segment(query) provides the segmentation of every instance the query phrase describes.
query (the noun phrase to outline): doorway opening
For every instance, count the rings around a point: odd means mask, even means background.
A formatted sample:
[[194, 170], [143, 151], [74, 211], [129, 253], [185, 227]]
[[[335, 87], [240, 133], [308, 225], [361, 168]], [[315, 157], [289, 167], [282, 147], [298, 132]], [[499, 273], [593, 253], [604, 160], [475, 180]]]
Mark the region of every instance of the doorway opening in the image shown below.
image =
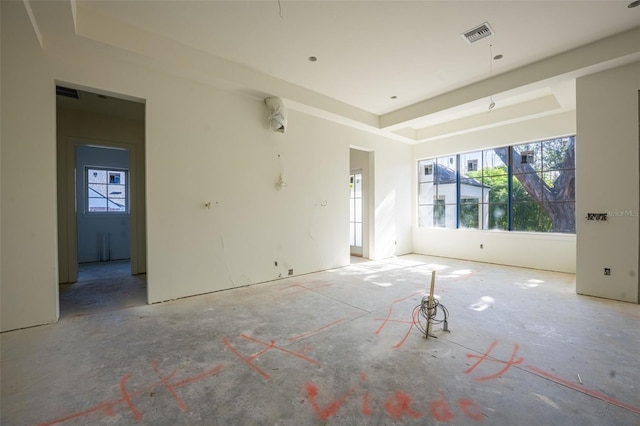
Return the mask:
[[58, 157], [58, 217], [59, 299], [61, 316], [90, 314], [96, 311], [113, 310], [147, 303], [144, 174], [144, 148], [145, 108], [144, 103], [67, 87], [57, 86], [56, 111]]
[[372, 173], [373, 165], [373, 152], [352, 148], [351, 147], [350, 152], [349, 194], [350, 214], [349, 219], [350, 247], [351, 263], [355, 263], [363, 259], [368, 259], [372, 253], [373, 239], [369, 236], [373, 235], [371, 228], [372, 224], [369, 218], [370, 204], [372, 200], [371, 196], [373, 185]]

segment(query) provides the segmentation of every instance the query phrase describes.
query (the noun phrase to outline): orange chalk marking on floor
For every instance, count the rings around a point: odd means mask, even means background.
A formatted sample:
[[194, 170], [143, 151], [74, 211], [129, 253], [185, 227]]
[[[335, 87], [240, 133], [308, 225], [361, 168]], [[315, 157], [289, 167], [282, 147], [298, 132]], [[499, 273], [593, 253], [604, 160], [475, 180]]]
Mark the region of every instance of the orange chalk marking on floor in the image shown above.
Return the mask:
[[345, 401], [349, 397], [355, 392], [355, 387], [352, 388], [340, 398], [329, 403], [325, 408], [321, 408], [317, 402], [317, 398], [319, 393], [317, 387], [311, 383], [307, 383], [305, 386], [305, 390], [313, 409], [321, 420], [326, 421], [335, 414]]
[[478, 366], [485, 361], [489, 361], [504, 364], [506, 365], [499, 371], [491, 375], [475, 378], [476, 381], [485, 381], [494, 379], [499, 377], [511, 368], [512, 366], [522, 364], [524, 360], [522, 357], [516, 359], [516, 356], [519, 349], [519, 345], [515, 344], [511, 357], [508, 361], [499, 360], [489, 356], [498, 343], [498, 341], [494, 340], [487, 351], [481, 356], [474, 354], [466, 354], [467, 358], [478, 358], [478, 361], [464, 372], [466, 374], [470, 373]]
[[[78, 412], [39, 424], [39, 426], [51, 426], [87, 416], [93, 413], [98, 413], [102, 412], [102, 416], [111, 416], [115, 415], [115, 406], [125, 402], [131, 411], [136, 422], [143, 420], [142, 414], [138, 409], [133, 402], [132, 398], [146, 393], [160, 386], [164, 386], [169, 389], [173, 389], [205, 379], [216, 374], [224, 368], [224, 365], [218, 365], [198, 375], [190, 377], [174, 383], [169, 383], [167, 379], [172, 378], [175, 372], [164, 378], [159, 375], [155, 366], [155, 361], [152, 361], [152, 366], [161, 380], [130, 394], [126, 389], [126, 384], [131, 375], [127, 374], [120, 379], [120, 390], [122, 398], [115, 400], [102, 402], [86, 410]], [[185, 403], [180, 404], [181, 400], [175, 391], [171, 393], [179, 404], [180, 409], [187, 407]]]
[[128, 406], [131, 411], [133, 416], [136, 421], [142, 420], [142, 415], [134, 404], [131, 398], [126, 389], [126, 383], [130, 375], [126, 374], [120, 381], [120, 390], [124, 401]]
[[413, 328], [415, 326], [414, 321], [416, 317], [416, 313], [412, 313], [412, 320], [405, 320], [391, 319], [391, 317], [393, 310], [395, 304], [401, 302], [424, 292], [419, 291], [411, 294], [403, 298], [395, 300], [390, 304], [386, 318], [376, 318], [375, 321], [382, 321], [382, 323], [375, 332], [376, 335], [380, 334], [381, 330], [390, 322], [394, 323], [398, 323], [409, 324], [409, 327], [403, 338], [396, 344], [392, 347], [397, 349], [403, 345], [407, 339]]
[[423, 416], [422, 413], [415, 411], [410, 408], [411, 402], [410, 396], [400, 391], [396, 391], [393, 397], [389, 398], [384, 402], [384, 406], [387, 413], [396, 419], [400, 419], [403, 415], [407, 415], [415, 419], [421, 418]]
[[483, 420], [483, 415], [480, 410], [478, 405], [474, 401], [466, 399], [461, 399], [458, 401], [458, 405], [464, 414], [468, 417], [476, 421], [480, 421]]
[[175, 385], [173, 385], [168, 381], [175, 375], [176, 371], [175, 370], [171, 372], [168, 376], [164, 376], [159, 373], [157, 366], [157, 361], [153, 360], [151, 363], [152, 368], [162, 383], [166, 388], [175, 400], [181, 410], [185, 412], [187, 411], [187, 407], [185, 403], [179, 396], [175, 390]]
[[277, 346], [275, 344], [271, 344], [276, 342], [272, 340], [269, 344], [247, 335], [241, 333], [240, 337], [266, 346], [268, 345], [271, 346], [267, 349], [275, 349], [279, 351], [283, 352], [301, 359], [312, 364], [320, 366], [319, 362], [306, 356], [305, 353], [294, 352]]
[[286, 340], [292, 342], [311, 336], [319, 333], [333, 326], [344, 322], [348, 320], [348, 318], [341, 318], [321, 327], [311, 331], [306, 332], [297, 336], [292, 337]]
[[633, 412], [640, 415], [640, 407], [625, 403], [617, 400], [602, 393], [587, 388], [582, 385], [576, 384], [549, 373], [532, 365], [528, 365], [524, 368], [535, 374], [541, 376], [561, 385], [608, 403]]

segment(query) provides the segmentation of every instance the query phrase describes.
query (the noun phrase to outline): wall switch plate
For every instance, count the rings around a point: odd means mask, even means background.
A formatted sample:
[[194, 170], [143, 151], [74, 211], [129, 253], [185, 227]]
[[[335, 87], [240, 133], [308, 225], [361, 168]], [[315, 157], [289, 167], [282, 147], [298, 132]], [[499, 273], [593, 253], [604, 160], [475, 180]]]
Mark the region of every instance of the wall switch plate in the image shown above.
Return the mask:
[[293, 275], [293, 269], [289, 269], [288, 271], [288, 275], [291, 276]]
[[611, 275], [611, 269], [609, 268], [604, 268], [604, 275]]

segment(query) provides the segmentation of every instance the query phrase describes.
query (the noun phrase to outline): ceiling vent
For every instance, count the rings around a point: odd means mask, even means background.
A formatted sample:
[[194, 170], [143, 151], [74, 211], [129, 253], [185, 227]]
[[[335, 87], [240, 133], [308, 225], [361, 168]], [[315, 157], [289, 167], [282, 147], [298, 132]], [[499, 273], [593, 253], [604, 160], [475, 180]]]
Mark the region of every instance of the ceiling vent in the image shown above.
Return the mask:
[[486, 22], [470, 30], [465, 32], [461, 35], [467, 42], [467, 43], [471, 44], [494, 34], [493, 30], [487, 22]]
[[77, 99], [79, 99], [79, 95], [77, 90], [75, 89], [68, 88], [61, 86], [56, 86], [56, 95], [61, 96]]

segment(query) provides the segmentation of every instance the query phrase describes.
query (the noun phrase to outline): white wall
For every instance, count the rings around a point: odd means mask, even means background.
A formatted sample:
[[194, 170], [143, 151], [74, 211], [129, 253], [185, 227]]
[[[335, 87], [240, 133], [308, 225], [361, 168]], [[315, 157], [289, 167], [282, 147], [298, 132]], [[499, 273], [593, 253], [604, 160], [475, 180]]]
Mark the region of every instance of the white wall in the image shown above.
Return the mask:
[[45, 61], [21, 2], [1, 2], [1, 43], [2, 65], [1, 130], [2, 135], [1, 196], [1, 249], [2, 255], [0, 268], [1, 286], [0, 327], [6, 330], [55, 321], [58, 315], [57, 284], [56, 194], [55, 93], [51, 72]]
[[[57, 270], [55, 136], [55, 80], [146, 100], [146, 176], [148, 300], [154, 302], [275, 279], [293, 269], [295, 275], [349, 264], [348, 197], [349, 145], [373, 150], [376, 188], [373, 201], [375, 222], [373, 257], [378, 258], [411, 251], [411, 195], [410, 146], [295, 111], [289, 110], [289, 127], [284, 135], [268, 130], [264, 100], [226, 91], [171, 75], [117, 50], [84, 40], [59, 38], [46, 40], [41, 51], [21, 2], [2, 2], [2, 288], [2, 330], [6, 330], [56, 321], [57, 314]], [[275, 184], [282, 172], [288, 187], [279, 190]]]
[[[576, 262], [576, 235], [507, 232], [463, 229], [444, 229], [417, 227], [417, 218], [414, 210], [413, 247], [416, 253], [509, 265], [574, 273]], [[417, 160], [466, 152], [571, 134], [575, 134], [575, 112], [567, 112], [561, 114], [460, 135], [415, 145], [413, 152], [413, 192], [414, 206], [417, 195]]]
[[[639, 282], [638, 278], [639, 256], [639, 191], [639, 116], [640, 62], [577, 79], [577, 148], [576, 152], [577, 226], [577, 289], [578, 293], [639, 303]], [[589, 221], [584, 219], [588, 213], [599, 213], [610, 212], [607, 222]], [[604, 267], [611, 268], [611, 276], [604, 276]]]

